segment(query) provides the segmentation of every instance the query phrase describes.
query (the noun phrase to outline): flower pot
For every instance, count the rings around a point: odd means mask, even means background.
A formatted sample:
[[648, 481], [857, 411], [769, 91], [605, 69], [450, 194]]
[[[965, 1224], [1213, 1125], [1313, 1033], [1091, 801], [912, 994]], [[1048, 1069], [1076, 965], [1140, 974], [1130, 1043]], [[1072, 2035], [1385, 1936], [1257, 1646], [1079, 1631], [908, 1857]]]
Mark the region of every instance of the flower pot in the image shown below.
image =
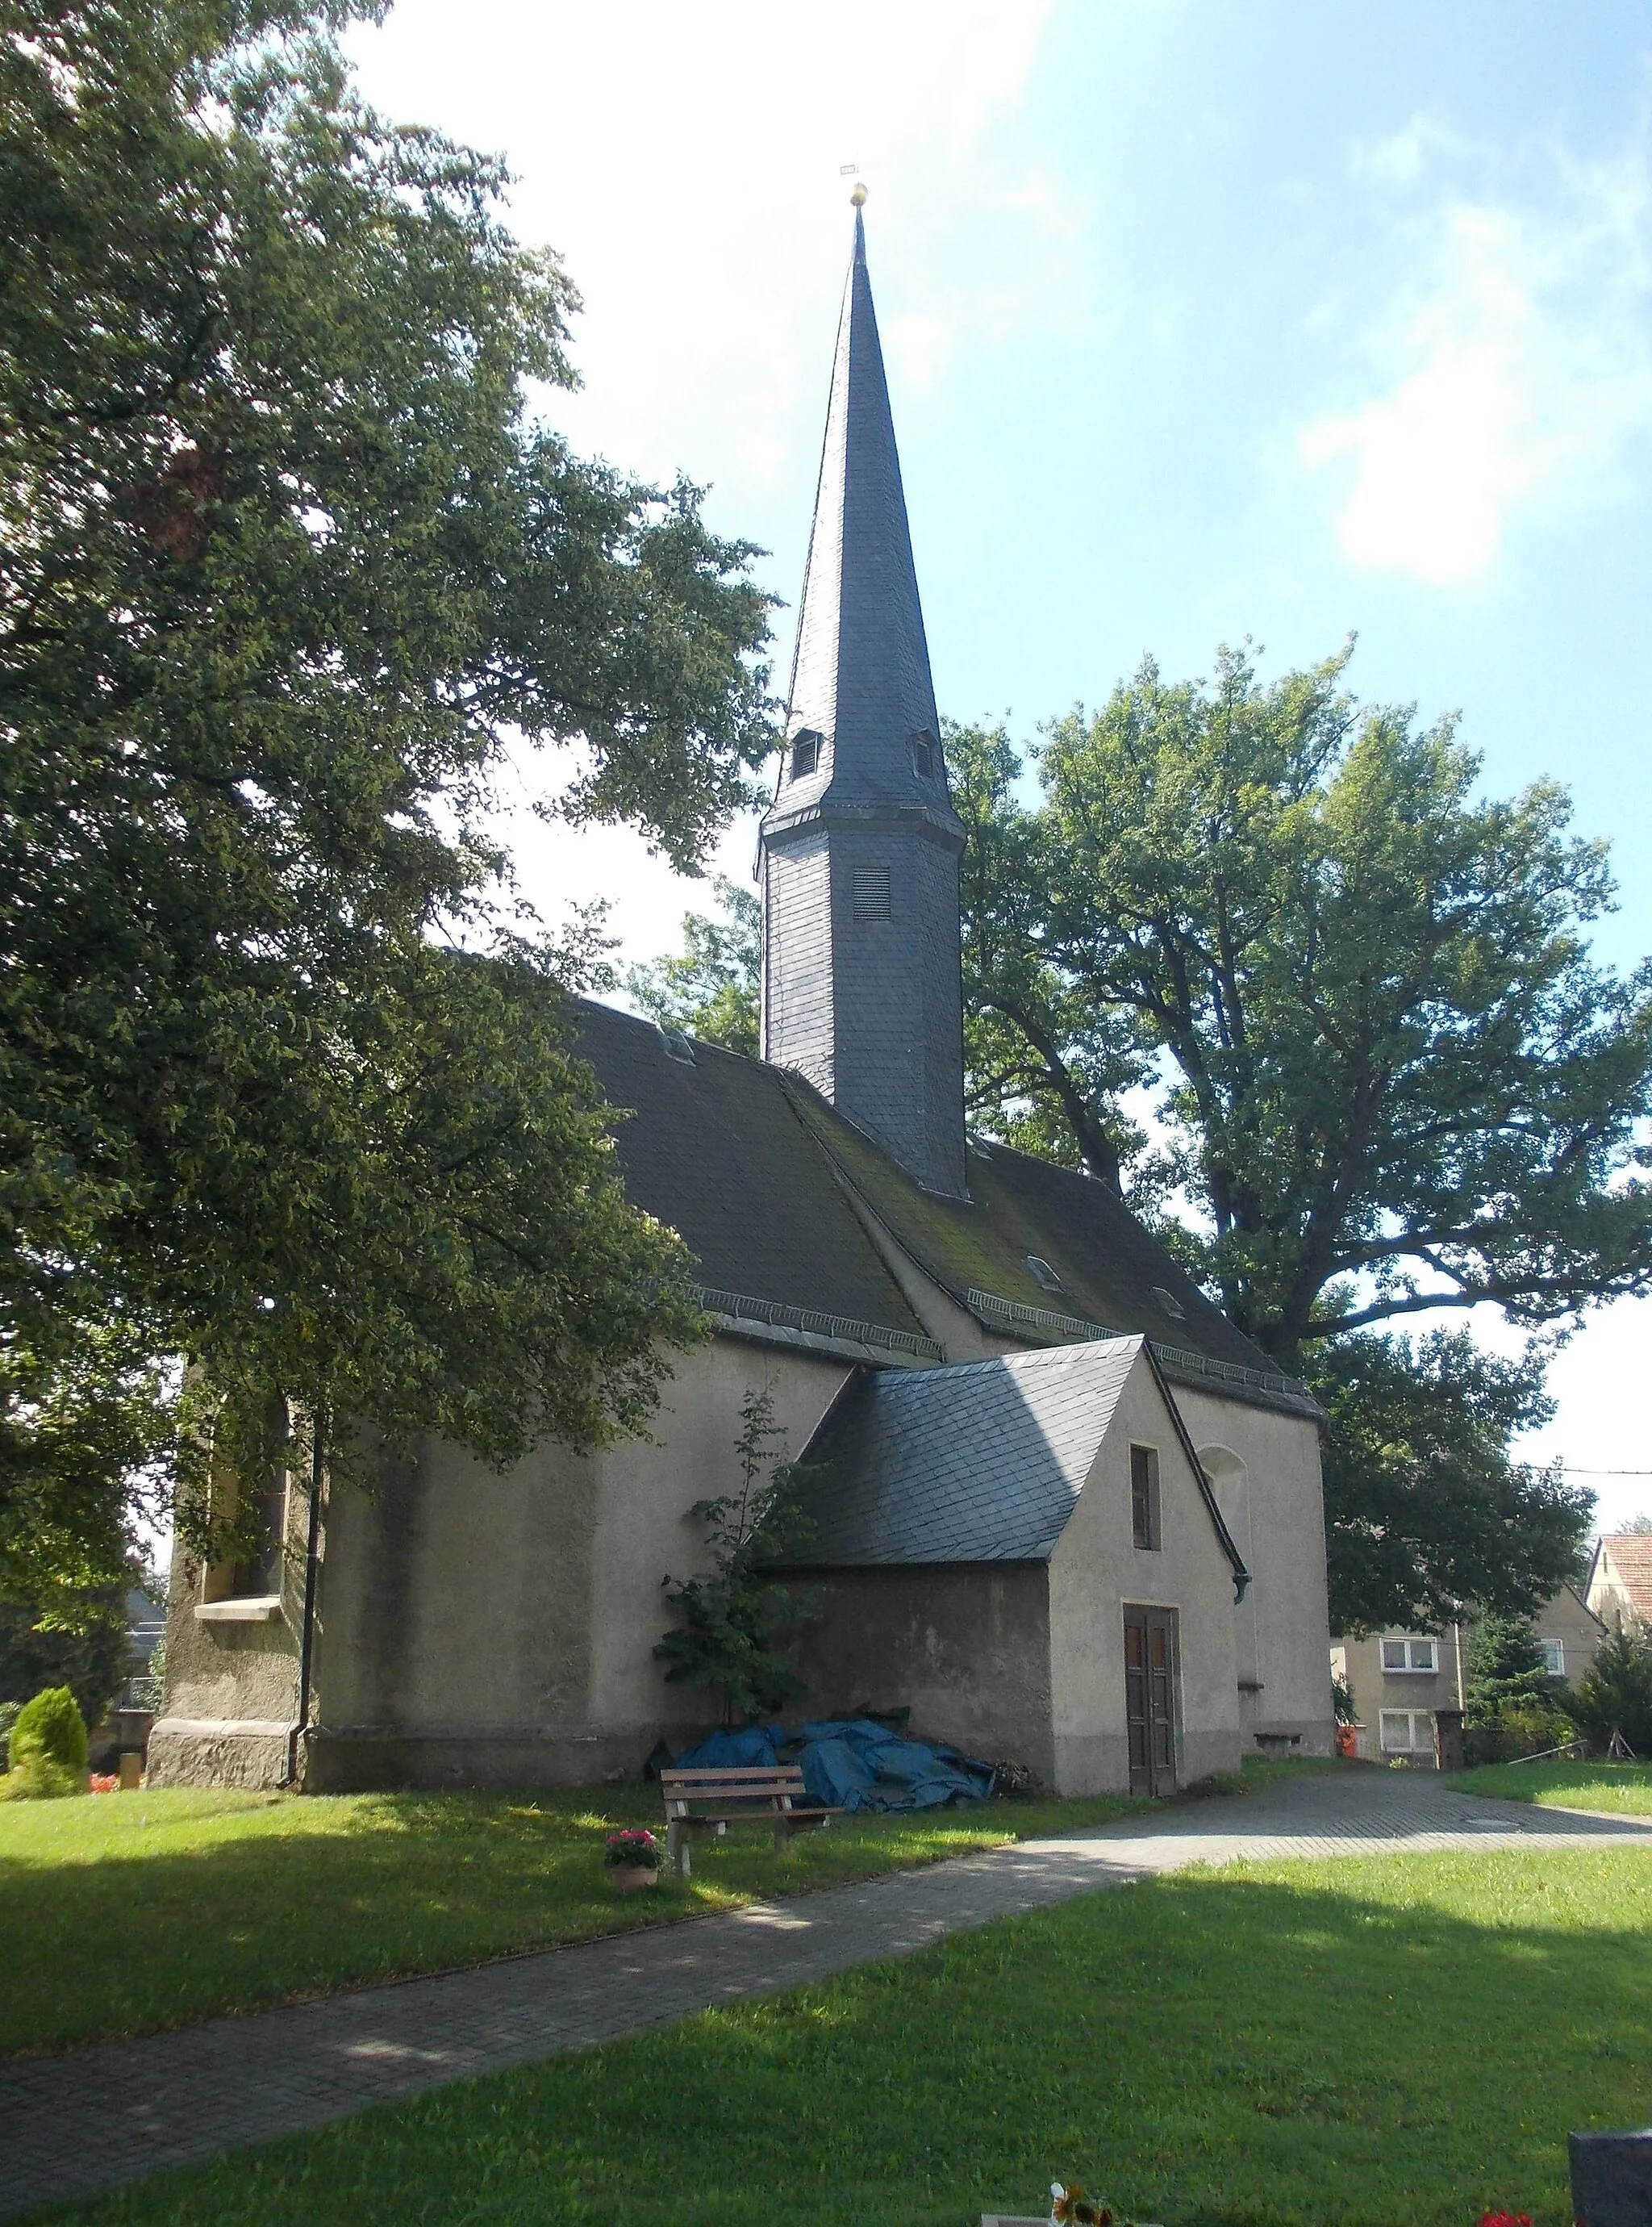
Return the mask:
[[660, 1873], [657, 1867], [628, 1865], [609, 1866], [609, 1875], [616, 1892], [623, 1895], [658, 1887]]

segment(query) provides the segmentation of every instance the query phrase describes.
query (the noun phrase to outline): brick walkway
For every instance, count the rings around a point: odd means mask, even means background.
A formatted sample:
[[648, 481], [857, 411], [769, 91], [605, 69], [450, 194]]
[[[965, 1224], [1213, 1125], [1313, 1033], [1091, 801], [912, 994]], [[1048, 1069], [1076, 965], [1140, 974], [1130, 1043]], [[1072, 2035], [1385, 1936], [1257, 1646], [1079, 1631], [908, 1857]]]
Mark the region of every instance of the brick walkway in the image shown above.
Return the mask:
[[1551, 1810], [1457, 1795], [1429, 1776], [1373, 1771], [1313, 1774], [1252, 1796], [1187, 1803], [1142, 1831], [1130, 1824], [1017, 1847], [795, 1898], [427, 1979], [384, 1985], [0, 2068], [0, 2212], [90, 2193], [171, 2166], [334, 2120], [367, 2105], [670, 2022], [722, 2003], [816, 1981], [870, 1959], [912, 1952], [949, 1934], [1141, 1877], [1201, 1863], [1510, 1846], [1553, 1849], [1638, 1843], [1652, 1852], [1652, 1822]]

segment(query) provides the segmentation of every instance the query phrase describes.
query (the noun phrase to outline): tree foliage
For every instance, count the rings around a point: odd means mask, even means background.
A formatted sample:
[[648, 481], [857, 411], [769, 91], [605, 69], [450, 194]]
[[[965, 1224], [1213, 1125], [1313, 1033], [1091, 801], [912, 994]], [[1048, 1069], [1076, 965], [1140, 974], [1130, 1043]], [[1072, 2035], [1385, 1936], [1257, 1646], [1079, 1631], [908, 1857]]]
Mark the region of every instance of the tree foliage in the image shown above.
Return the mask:
[[76, 1604], [58, 1603], [61, 1622], [56, 1629], [40, 1630], [29, 1610], [0, 1602], [0, 1705], [25, 1702], [46, 1688], [64, 1687], [71, 1691], [87, 1726], [99, 1726], [126, 1680], [131, 1650], [124, 1591], [111, 1589], [85, 1597]]
[[35, 1307], [14, 1313], [0, 1350], [0, 1602], [28, 1603], [31, 1619], [47, 1631], [92, 1633], [100, 1623], [103, 1603], [136, 1580], [138, 1572], [137, 1517], [158, 1515], [175, 1445], [175, 1373], [156, 1361], [128, 1321], [76, 1321], [70, 1313]]
[[1640, 1760], [1652, 1760], [1652, 1628], [1635, 1620], [1618, 1624], [1602, 1643], [1592, 1666], [1579, 1682], [1575, 1700], [1575, 1714], [1603, 1748], [1617, 1734]]
[[[1341, 686], [1348, 653], [1263, 686], [1243, 654], [1221, 652], [1211, 683], [1167, 684], [1150, 660], [1094, 717], [1078, 712], [1056, 724], [1036, 754], [1043, 802], [1020, 806], [1001, 737], [955, 737], [955, 756], [994, 768], [966, 885], [966, 952], [975, 1009], [990, 1009], [1025, 1043], [1030, 1069], [1010, 1073], [1001, 1101], [1010, 1120], [1067, 1118], [1062, 1079], [1111, 1059], [1119, 1076], [1151, 1057], [1164, 1072], [1169, 1164], [1150, 1170], [1150, 1196], [1178, 1187], [1197, 1211], [1188, 1233], [1228, 1315], [1289, 1369], [1314, 1338], [1432, 1309], [1495, 1302], [1517, 1320], [1543, 1324], [1652, 1281], [1652, 1197], [1636, 1131], [1652, 1109], [1652, 971], [1623, 979], [1589, 962], [1584, 931], [1612, 902], [1604, 846], [1568, 837], [1564, 793], [1540, 783], [1510, 803], [1477, 798], [1478, 763], [1445, 720], [1419, 733], [1408, 709], [1359, 705]], [[1129, 1174], [1114, 1082], [1087, 1095], [1090, 1111]], [[1075, 1149], [1103, 1176], [1107, 1161], [1069, 1122]], [[1039, 1018], [1075, 1023], [1043, 1050]], [[1015, 1018], [1032, 982], [1033, 1021]]]
[[1021, 763], [1004, 731], [947, 726], [946, 746], [953, 801], [967, 833], [960, 873], [966, 1109], [974, 1122], [1016, 1147], [1084, 1170], [1119, 1190], [1130, 1168], [1133, 1205], [1151, 1208], [1143, 1131], [1120, 1111], [1119, 1099], [1152, 1074], [1148, 1040], [1132, 1016], [1093, 999], [1053, 956], [1046, 911], [1049, 877], [1045, 824], [1015, 798]]
[[691, 912], [682, 916], [683, 952], [630, 968], [626, 985], [638, 1008], [657, 1022], [753, 1058], [760, 1055], [761, 906], [756, 895], [718, 876], [712, 884], [721, 909], [721, 918]]
[[[275, 1386], [399, 1430], [438, 1428], [498, 1462], [549, 1430], [582, 1445], [637, 1421], [653, 1397], [659, 1340], [693, 1335], [677, 1247], [623, 1202], [595, 1087], [566, 1048], [554, 993], [570, 954], [503, 932], [488, 908], [499, 862], [482, 832], [491, 775], [512, 739], [581, 746], [559, 812], [635, 823], [681, 865], [695, 862], [766, 746], [765, 600], [748, 578], [749, 549], [710, 534], [691, 486], [654, 490], [578, 457], [524, 412], [526, 381], [567, 385], [568, 279], [501, 224], [502, 168], [429, 131], [390, 129], [355, 100], [331, 32], [354, 8], [273, 0], [22, 0], [0, 41], [0, 1343], [9, 1359], [0, 1466], [0, 1555], [29, 1531], [55, 1541], [42, 1568], [0, 1583], [52, 1587], [110, 1573], [106, 1478], [152, 1451], [153, 1356], [187, 1355], [222, 1392]], [[485, 965], [442, 941], [455, 928], [501, 955]]]
[[654, 1650], [669, 1681], [686, 1681], [720, 1696], [724, 1726], [744, 1723], [781, 1708], [801, 1689], [801, 1681], [779, 1638], [783, 1627], [807, 1617], [811, 1604], [795, 1590], [764, 1579], [761, 1569], [799, 1539], [799, 1520], [795, 1509], [796, 1466], [783, 1460], [785, 1432], [775, 1421], [773, 1390], [767, 1384], [742, 1402], [742, 1432], [734, 1449], [741, 1482], [737, 1491], [694, 1503], [687, 1514], [703, 1530], [713, 1567], [686, 1582], [666, 1579], [670, 1607], [681, 1620]]
[[1331, 1630], [1357, 1635], [1387, 1627], [1436, 1630], [1466, 1613], [1528, 1617], [1580, 1569], [1593, 1496], [1555, 1471], [1534, 1471], [1510, 1459], [1508, 1440], [1547, 1420], [1553, 1409], [1532, 1362], [1504, 1362], [1477, 1349], [1468, 1333], [1436, 1330], [1416, 1343], [1368, 1332], [1324, 1343], [1310, 1353], [1308, 1379], [1330, 1420], [1323, 1451]]
[[1474, 1622], [1468, 1650], [1464, 1703], [1466, 1720], [1471, 1724], [1491, 1725], [1509, 1711], [1546, 1711], [1552, 1708], [1557, 1684], [1547, 1667], [1536, 1628], [1529, 1616], [1510, 1616], [1492, 1611], [1480, 1614]]

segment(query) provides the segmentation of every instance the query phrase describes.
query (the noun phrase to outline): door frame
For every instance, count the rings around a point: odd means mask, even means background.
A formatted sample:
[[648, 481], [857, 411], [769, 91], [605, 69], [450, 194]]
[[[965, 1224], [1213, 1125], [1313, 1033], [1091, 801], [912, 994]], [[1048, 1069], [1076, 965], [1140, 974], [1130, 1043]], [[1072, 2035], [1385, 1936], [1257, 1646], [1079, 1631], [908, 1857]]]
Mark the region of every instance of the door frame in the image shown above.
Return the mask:
[[[1174, 1605], [1126, 1601], [1121, 1604], [1121, 1663], [1125, 1683], [1126, 1761], [1130, 1791], [1158, 1795], [1174, 1793], [1179, 1785], [1182, 1747], [1182, 1708], [1178, 1613]], [[1151, 1712], [1151, 1635], [1157, 1630], [1167, 1634], [1168, 1708], [1162, 1718]], [[1147, 1714], [1132, 1713], [1132, 1678], [1139, 1676], [1146, 1680]], [[1130, 1636], [1132, 1627], [1142, 1631], [1145, 1662], [1139, 1671], [1130, 1662]], [[1168, 1733], [1168, 1760], [1158, 1759], [1153, 1732], [1162, 1723]], [[1133, 1735], [1136, 1726], [1145, 1725], [1145, 1761], [1138, 1763]]]

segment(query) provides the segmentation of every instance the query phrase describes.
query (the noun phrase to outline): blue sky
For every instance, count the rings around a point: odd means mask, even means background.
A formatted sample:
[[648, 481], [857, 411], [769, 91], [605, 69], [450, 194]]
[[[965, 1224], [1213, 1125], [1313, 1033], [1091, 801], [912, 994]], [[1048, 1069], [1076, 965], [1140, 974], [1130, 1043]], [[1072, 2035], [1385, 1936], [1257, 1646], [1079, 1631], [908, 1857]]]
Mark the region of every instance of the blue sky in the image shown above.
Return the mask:
[[[761, 576], [791, 606], [800, 587], [849, 220], [843, 165], [858, 163], [939, 700], [953, 717], [1004, 716], [1024, 736], [1077, 700], [1095, 702], [1150, 649], [1171, 675], [1205, 672], [1216, 641], [1252, 636], [1272, 672], [1360, 636], [1350, 681], [1363, 696], [1460, 714], [1495, 792], [1552, 775], [1572, 788], [1580, 832], [1611, 838], [1623, 900], [1597, 948], [1621, 966], [1652, 950], [1652, 10], [1642, 4], [1247, 5], [887, 0], [880, 10], [616, 0], [402, 0], [384, 28], [352, 35], [365, 92], [388, 112], [507, 153], [518, 231], [560, 251], [586, 301], [573, 340], [584, 390], [546, 405], [578, 444], [641, 472], [706, 482], [714, 522], [765, 546]], [[526, 888], [546, 913], [603, 894], [629, 956], [669, 948], [683, 907], [706, 902], [624, 833], [551, 831], [510, 814]], [[1652, 1331], [1652, 1305], [1623, 1305], [1592, 1321], [1556, 1365], [1561, 1419], [1531, 1450], [1595, 1469], [1648, 1464], [1636, 1390]], [[1652, 1480], [1594, 1478], [1608, 1521], [1652, 1503]], [[751, 832], [731, 829], [719, 863], [746, 871]], [[555, 778], [533, 762], [519, 769], [519, 806]], [[782, 671], [792, 609], [776, 614]]]

